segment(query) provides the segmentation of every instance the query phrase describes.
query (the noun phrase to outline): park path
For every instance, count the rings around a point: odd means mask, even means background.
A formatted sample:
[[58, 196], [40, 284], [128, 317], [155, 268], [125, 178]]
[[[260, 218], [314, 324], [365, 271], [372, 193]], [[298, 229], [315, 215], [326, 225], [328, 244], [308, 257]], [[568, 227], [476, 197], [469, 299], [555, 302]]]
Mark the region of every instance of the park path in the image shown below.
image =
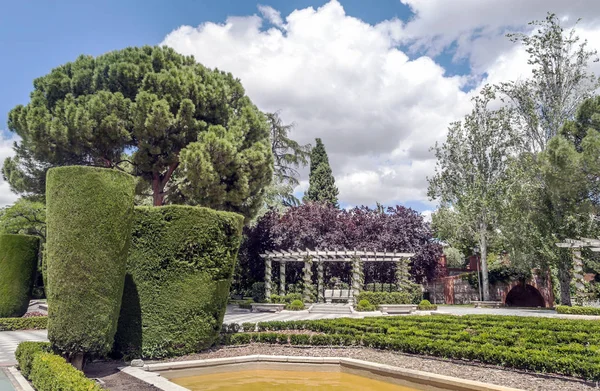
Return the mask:
[[14, 353], [19, 343], [25, 341], [47, 341], [47, 330], [23, 330], [21, 331], [6, 331], [0, 332], [0, 366], [11, 366], [16, 364]]

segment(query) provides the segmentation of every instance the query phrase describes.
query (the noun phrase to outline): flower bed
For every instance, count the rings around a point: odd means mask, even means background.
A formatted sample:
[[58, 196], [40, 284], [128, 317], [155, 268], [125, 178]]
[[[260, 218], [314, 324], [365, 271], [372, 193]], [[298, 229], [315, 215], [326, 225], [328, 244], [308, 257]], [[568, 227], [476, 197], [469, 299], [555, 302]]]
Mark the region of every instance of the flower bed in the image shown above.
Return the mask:
[[[256, 325], [255, 332], [233, 334], [223, 342], [228, 344], [241, 345], [253, 342], [262, 342], [297, 345], [364, 346], [373, 348], [480, 362], [540, 372], [553, 373], [593, 380], [600, 380], [600, 322], [583, 320], [474, 315], [461, 317], [449, 316], [418, 317], [413, 316], [354, 319], [344, 319], [280, 322], [261, 322]], [[282, 330], [308, 330], [326, 335], [310, 334], [292, 335], [277, 333]], [[251, 326], [245, 324], [244, 329], [252, 330]]]

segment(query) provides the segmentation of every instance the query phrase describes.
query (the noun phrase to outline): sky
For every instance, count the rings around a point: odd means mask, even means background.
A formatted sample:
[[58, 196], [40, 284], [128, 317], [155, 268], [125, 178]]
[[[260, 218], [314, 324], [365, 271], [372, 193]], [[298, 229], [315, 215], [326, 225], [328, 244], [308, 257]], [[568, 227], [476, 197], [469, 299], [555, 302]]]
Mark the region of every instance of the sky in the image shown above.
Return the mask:
[[[0, 160], [12, 154], [12, 144], [18, 139], [8, 131], [7, 114], [15, 105], [27, 104], [34, 79], [82, 54], [97, 55], [129, 46], [167, 45], [184, 54], [192, 54], [204, 65], [231, 72], [240, 79], [252, 101], [263, 111], [278, 111], [285, 122], [296, 124], [291, 136], [302, 143], [313, 143], [316, 137], [321, 137], [327, 149], [343, 207], [381, 203], [386, 205], [403, 204], [428, 215], [437, 205], [427, 197], [427, 178], [434, 174], [435, 159], [430, 149], [437, 142], [443, 142], [450, 123], [464, 117], [471, 109], [470, 100], [484, 84], [527, 78], [530, 73], [524, 49], [505, 38], [506, 31], [531, 32], [528, 21], [544, 18], [548, 11], [556, 13], [568, 29], [581, 17], [577, 30], [593, 49], [600, 47], [600, 0], [452, 0], [379, 0], [368, 2], [361, 0], [304, 1], [298, 0], [172, 0], [107, 0], [100, 2], [86, 2], [71, 0], [1, 1], [0, 19]], [[0, 206], [14, 202], [16, 197], [0, 177]], [[296, 193], [301, 194], [307, 187], [308, 171], [304, 169]], [[599, 75], [599, 64], [592, 68]]]

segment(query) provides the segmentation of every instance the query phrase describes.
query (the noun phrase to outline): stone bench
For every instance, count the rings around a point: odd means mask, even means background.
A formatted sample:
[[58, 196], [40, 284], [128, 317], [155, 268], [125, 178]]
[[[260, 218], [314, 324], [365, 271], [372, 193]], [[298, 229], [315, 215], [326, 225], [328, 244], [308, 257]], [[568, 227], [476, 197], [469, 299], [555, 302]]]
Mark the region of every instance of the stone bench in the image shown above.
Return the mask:
[[252, 303], [251, 306], [252, 307], [251, 311], [254, 312], [279, 312], [285, 309], [285, 303]]
[[503, 303], [500, 301], [473, 301], [470, 303], [474, 304], [475, 309], [476, 308], [498, 308], [503, 307]]
[[417, 305], [409, 304], [396, 304], [390, 305], [384, 304], [377, 306], [378, 310], [385, 314], [409, 314], [417, 310]]
[[351, 289], [326, 289], [324, 292], [324, 297], [327, 303], [332, 303], [333, 300], [342, 301], [346, 301], [350, 302], [353, 298], [352, 291]]

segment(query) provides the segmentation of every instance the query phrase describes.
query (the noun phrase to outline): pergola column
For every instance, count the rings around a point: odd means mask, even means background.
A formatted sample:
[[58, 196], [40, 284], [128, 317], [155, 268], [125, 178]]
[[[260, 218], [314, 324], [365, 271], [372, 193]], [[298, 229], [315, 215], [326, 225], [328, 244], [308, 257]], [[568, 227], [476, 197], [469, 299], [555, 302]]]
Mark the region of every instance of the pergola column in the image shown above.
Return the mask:
[[313, 298], [312, 275], [312, 265], [313, 261], [312, 256], [306, 256], [304, 259], [303, 282], [304, 287], [303, 292], [303, 298], [305, 302], [311, 302], [315, 299]]
[[318, 262], [318, 295], [317, 302], [325, 302], [324, 293], [324, 267], [323, 263], [320, 259]]
[[356, 256], [352, 256], [352, 270], [351, 281], [353, 298], [355, 301], [361, 291], [363, 282], [363, 278], [362, 263], [360, 257]]
[[399, 290], [401, 291], [407, 288], [409, 282], [408, 263], [407, 259], [402, 258], [396, 262], [396, 282]]
[[575, 248], [573, 251], [573, 262], [574, 268], [573, 277], [573, 281], [576, 288], [576, 295], [575, 300], [578, 305], [582, 305], [585, 292], [584, 280], [583, 269], [583, 262], [580, 248]]
[[286, 294], [286, 284], [285, 286], [286, 280], [286, 264], [284, 261], [280, 261], [280, 266], [279, 270], [280, 278], [280, 284], [279, 291], [282, 296]]
[[270, 258], [266, 258], [265, 261], [265, 297], [268, 301], [270, 299], [272, 290], [272, 262]]

